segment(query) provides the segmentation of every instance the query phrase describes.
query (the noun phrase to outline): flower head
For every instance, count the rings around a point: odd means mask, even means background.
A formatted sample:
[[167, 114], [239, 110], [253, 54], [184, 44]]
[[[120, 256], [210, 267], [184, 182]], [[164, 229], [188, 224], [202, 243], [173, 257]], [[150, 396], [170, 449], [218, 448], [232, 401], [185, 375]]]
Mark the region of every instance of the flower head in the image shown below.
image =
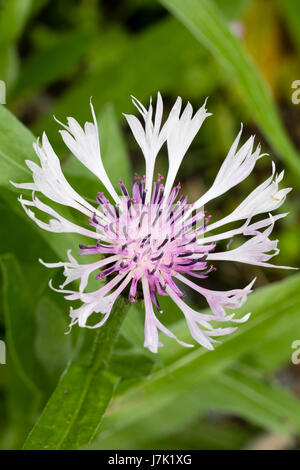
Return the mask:
[[[95, 263], [81, 264], [68, 252], [69, 261], [53, 263], [41, 262], [48, 267], [64, 267], [65, 282], [57, 290], [63, 293], [68, 300], [80, 300], [83, 305], [70, 311], [71, 325], [77, 324], [82, 327], [95, 328], [102, 326], [109, 316], [117, 297], [126, 293], [130, 302], [136, 302], [138, 291], [142, 292], [145, 308], [145, 347], [156, 353], [160, 344], [159, 331], [175, 339], [184, 346], [192, 346], [179, 340], [158, 318], [163, 313], [159, 301], [159, 296], [169, 296], [182, 311], [191, 334], [195, 341], [211, 350], [216, 337], [231, 334], [237, 327], [214, 327], [211, 322], [225, 322], [240, 323], [248, 320], [250, 313], [238, 319], [235, 312], [228, 314], [227, 309], [236, 310], [245, 302], [254, 282], [243, 288], [220, 292], [201, 287], [201, 280], [216, 268], [209, 262], [223, 260], [270, 267], [269, 259], [278, 253], [277, 242], [269, 239], [276, 220], [287, 214], [272, 216], [271, 212], [281, 205], [290, 189], [277, 189], [284, 173], [276, 177], [274, 163], [271, 177], [255, 189], [232, 213], [213, 223], [203, 209], [204, 205], [244, 180], [252, 171], [257, 160], [262, 157], [259, 146], [255, 149], [253, 135], [238, 149], [242, 128], [232, 145], [210, 189], [193, 204], [189, 205], [186, 196], [180, 195], [181, 185], [175, 181], [180, 165], [192, 141], [206, 118], [211, 115], [206, 111], [206, 102], [194, 115], [192, 106], [188, 103], [182, 111], [182, 99], [178, 98], [169, 115], [162, 126], [163, 104], [161, 96], [158, 92], [155, 114], [151, 101], [148, 110], [134, 97], [132, 101], [142, 116], [143, 124], [134, 115], [124, 115], [144, 155], [146, 166], [145, 176], [134, 175], [132, 188], [127, 188], [120, 178], [120, 189], [118, 194], [111, 183], [102, 163], [97, 123], [92, 105], [93, 123], [87, 122], [83, 129], [74, 118], [68, 118], [68, 123], [60, 133], [66, 145], [77, 159], [98, 177], [106, 189], [110, 197], [98, 192], [95, 206], [89, 203], [72, 188], [64, 176], [58, 158], [45, 135], [33, 145], [42, 166], [26, 161], [33, 175], [33, 183], [14, 184], [16, 187], [41, 192], [54, 202], [77, 209], [87, 217], [87, 225], [83, 227], [71, 222], [33, 195], [31, 200], [19, 199], [28, 216], [43, 229], [54, 232], [75, 232], [94, 240], [90, 245], [80, 245], [80, 255], [95, 254]], [[186, 286], [205, 297], [212, 314], [202, 314], [187, 305], [184, 299]], [[165, 184], [160, 174], [153, 182], [156, 157], [165, 143], [168, 151], [169, 168]], [[244, 235], [248, 239], [236, 248], [221, 252], [215, 251], [219, 240], [230, 240], [237, 235]], [[99, 289], [93, 292], [86, 292], [89, 277], [93, 274], [99, 281]], [[214, 229], [244, 219], [240, 227], [215, 234]], [[42, 211], [50, 217], [48, 222], [40, 220], [32, 209]], [[71, 281], [79, 281], [79, 291], [64, 289]], [[261, 220], [252, 223], [252, 216], [267, 213]], [[94, 313], [98, 314], [98, 321], [91, 325], [89, 317]], [[191, 278], [199, 280], [196, 284]]]

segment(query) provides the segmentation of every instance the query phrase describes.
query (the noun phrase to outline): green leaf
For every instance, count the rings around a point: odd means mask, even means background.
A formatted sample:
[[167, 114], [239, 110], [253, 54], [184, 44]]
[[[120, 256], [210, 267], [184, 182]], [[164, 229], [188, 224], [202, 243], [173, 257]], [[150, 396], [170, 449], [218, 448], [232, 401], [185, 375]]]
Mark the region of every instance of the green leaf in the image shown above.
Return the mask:
[[[165, 438], [160, 438], [157, 440], [148, 440], [142, 444], [140, 448], [145, 449], [169, 449], [188, 450], [192, 449], [207, 450], [231, 450], [244, 449], [249, 442], [252, 441], [257, 430], [243, 421], [235, 420], [231, 420], [226, 417], [220, 416], [212, 419], [206, 418], [201, 419], [197, 418], [186, 427], [174, 429], [172, 433]], [[115, 449], [117, 447], [110, 447]]]
[[293, 433], [300, 430], [300, 402], [290, 394], [282, 389], [265, 383], [253, 375], [253, 371], [241, 366], [237, 366], [220, 374], [213, 379], [197, 386], [180, 396], [175, 401], [171, 400], [162, 410], [154, 411], [146, 420], [142, 419], [116, 431], [108, 426], [104, 426], [103, 433], [90, 447], [95, 449], [124, 448], [145, 448], [141, 446], [149, 440], [161, 440], [192, 425], [201, 416], [205, 416], [212, 412], [226, 413], [243, 418], [265, 429], [282, 433]]
[[252, 2], [252, 0], [232, 0], [228, 1], [218, 0], [212, 0], [218, 7], [222, 12], [223, 15], [229, 20], [233, 20], [241, 17], [241, 16], [244, 12], [249, 6]]
[[14, 46], [6, 46], [0, 47], [0, 77], [5, 83], [6, 93], [5, 100], [6, 102], [10, 101], [10, 91], [17, 77], [19, 66], [19, 60], [16, 47]]
[[160, 358], [144, 348], [143, 344], [144, 340], [144, 312], [139, 311], [135, 306], [135, 304], [131, 304], [129, 311], [122, 325], [120, 338], [117, 344], [110, 363], [110, 370], [117, 374], [123, 379], [122, 388], [128, 387], [128, 380], [131, 385], [134, 380], [141, 377], [147, 377], [153, 369], [155, 364], [159, 362]]
[[35, 321], [32, 306], [33, 308], [34, 302], [29, 293], [20, 267], [13, 254], [7, 254], [0, 257], [1, 266], [3, 278], [3, 296], [6, 332], [8, 344], [8, 348], [13, 359], [16, 370], [26, 386], [34, 393], [39, 392], [40, 374], [40, 368], [35, 356], [33, 339], [35, 332]]
[[293, 350], [291, 345], [295, 339], [298, 339], [296, 332], [300, 331], [300, 315], [295, 312], [295, 314], [289, 316], [289, 321], [287, 321], [285, 315], [284, 315], [276, 321], [276, 325], [268, 332], [266, 334], [265, 340], [246, 356], [242, 361], [254, 367], [262, 373], [269, 374], [282, 367], [290, 361]]
[[203, 388], [205, 391], [203, 399], [206, 403], [207, 408], [211, 410], [215, 408], [224, 411], [232, 413], [245, 418], [264, 428], [284, 433], [300, 432], [300, 401], [290, 393], [281, 388], [268, 385], [263, 381], [251, 376], [247, 369], [240, 367], [221, 374]]
[[0, 185], [12, 190], [15, 188], [8, 182], [11, 180], [18, 182], [23, 182], [29, 179], [31, 173], [25, 165], [25, 160], [28, 159], [36, 161], [37, 160], [32, 145], [34, 138], [31, 132], [19, 122], [17, 118], [4, 106], [0, 104]]
[[70, 335], [65, 334], [68, 330], [67, 317], [66, 313], [61, 310], [55, 302], [45, 296], [39, 303], [36, 311], [37, 329], [34, 340], [35, 352], [38, 359], [43, 368], [44, 372], [48, 379], [52, 389], [55, 387], [60, 376], [71, 357], [72, 348]]
[[37, 91], [59, 79], [64, 78], [73, 71], [75, 66], [78, 65], [81, 58], [92, 41], [92, 36], [86, 33], [80, 32], [75, 32], [58, 39], [55, 43], [29, 57], [20, 70], [19, 77], [14, 89], [12, 98], [15, 99], [22, 95], [31, 91]]
[[280, 0], [279, 3], [281, 9], [286, 20], [286, 23], [292, 38], [299, 49], [300, 47], [300, 36], [299, 23], [300, 5], [298, 0]]
[[[127, 395], [121, 396], [126, 388], [122, 388], [119, 392], [124, 408], [119, 415], [114, 416], [113, 423], [118, 423], [116, 428], [112, 425], [109, 414], [103, 422], [102, 432], [93, 445], [92, 448], [145, 448], [145, 442], [151, 439], [159, 440], [166, 439], [176, 431], [180, 432], [186, 426], [191, 426], [196, 416], [205, 415], [212, 410], [217, 410], [241, 416], [261, 426], [274, 431], [293, 433], [294, 428], [299, 428], [298, 414], [294, 415], [299, 406], [298, 401], [287, 393], [280, 389], [266, 384], [259, 375], [264, 372], [274, 370], [287, 362], [291, 355], [291, 345], [295, 337], [295, 331], [299, 331], [300, 325], [300, 318], [297, 307], [289, 315], [288, 320], [285, 314], [277, 318], [272, 328], [266, 330], [264, 340], [258, 344], [229, 371], [224, 371], [215, 378], [192, 388], [168, 403], [157, 411], [153, 408], [151, 415], [147, 417], [146, 424], [144, 419], [132, 422], [122, 418], [122, 413], [128, 404], [126, 400]], [[174, 349], [182, 352], [186, 351], [171, 342], [163, 349], [166, 367], [175, 358]], [[185, 332], [185, 322], [181, 321], [171, 328], [177, 335], [188, 341], [189, 332]], [[252, 296], [256, 298], [255, 302], [258, 306], [263, 303], [264, 292], [267, 290], [263, 289]], [[285, 289], [285, 284], [278, 283], [278, 289]], [[245, 364], [250, 364], [254, 368], [250, 369]]]
[[[29, 17], [32, 3], [32, 0], [7, 0], [0, 3], [0, 78], [5, 81], [6, 87], [6, 93], [9, 97], [11, 89], [17, 77], [19, 63], [18, 59], [17, 42]], [[6, 96], [6, 102], [8, 99]]]
[[[249, 298], [247, 304], [240, 309], [242, 314], [252, 310], [253, 314], [246, 324], [240, 326], [236, 333], [229, 337], [212, 352], [197, 347], [194, 351], [190, 352], [176, 346], [173, 349], [169, 347], [169, 341], [164, 339], [165, 346], [160, 353], [162, 358], [165, 362], [165, 367], [157, 371], [148, 379], [114, 400], [111, 412], [105, 419], [105, 429], [116, 431], [125, 426], [133, 425], [137, 421], [146, 419], [188, 392], [195, 387], [216, 376], [240, 358], [250, 351], [254, 351], [264, 342], [265, 338], [277, 331], [277, 324], [284, 314], [286, 323], [298, 315], [298, 306], [300, 298], [299, 288], [300, 275], [291, 277], [278, 285], [274, 285], [259, 290]], [[180, 338], [184, 340], [185, 336], [181, 334]], [[177, 330], [172, 330], [178, 334]]]
[[[23, 278], [30, 279], [32, 286], [38, 283], [38, 289], [35, 288], [35, 294], [45, 287], [49, 281], [51, 271], [44, 268], [38, 261], [38, 254], [42, 255], [45, 259], [54, 260], [57, 256], [55, 252], [44, 239], [40, 231], [36, 230], [31, 220], [20, 211], [21, 216], [11, 209], [6, 200], [0, 198], [0, 219], [5, 222], [0, 225], [0, 254], [10, 253], [14, 253], [14, 255], [22, 265], [22, 270]], [[18, 204], [15, 195], [13, 199], [14, 204]]]
[[[93, 104], [96, 112], [108, 103], [113, 103], [117, 114], [120, 118], [122, 112], [132, 112], [133, 107], [130, 101], [130, 93], [134, 93], [140, 100], [148, 100], [151, 93], [155, 96], [158, 90], [162, 92], [172, 90], [178, 94], [178, 87], [186, 73], [187, 68], [190, 64], [200, 60], [203, 54], [198, 44], [178, 21], [167, 19], [149, 28], [142, 34], [137, 35], [123, 47], [112, 61], [99, 65], [90, 76], [85, 77], [64, 94], [61, 99], [56, 102], [53, 110], [43, 119], [34, 125], [34, 132], [39, 136], [44, 129], [59, 151], [65, 150], [57, 136], [56, 125], [53, 121], [52, 114], [63, 121], [67, 115], [82, 120], [91, 120], [89, 105], [90, 96], [93, 96]], [[99, 44], [98, 54], [106, 54]], [[164, 39], [172, 37], [172, 42]], [[136, 72], [138, 63], [138, 73]]]
[[160, 2], [182, 21], [189, 30], [201, 43], [207, 47], [216, 58], [232, 76], [235, 80], [244, 99], [248, 106], [251, 113], [261, 128], [271, 145], [293, 172], [300, 174], [300, 161], [299, 156], [282, 125], [268, 87], [250, 57], [241, 45], [238, 39], [232, 35], [226, 22], [221, 13], [213, 2], [208, 0], [160, 0]]
[[12, 43], [18, 39], [29, 16], [32, 2], [32, 0], [7, 0], [1, 3], [0, 8], [0, 45]]
[[7, 363], [5, 367], [7, 368], [9, 393], [8, 396], [8, 411], [12, 421], [14, 433], [15, 444], [21, 445], [33, 422], [37, 406], [41, 398], [41, 384], [43, 381], [43, 375], [39, 364], [35, 355], [34, 346], [35, 325], [33, 311], [33, 302], [28, 292], [21, 269], [13, 255], [9, 254], [0, 256], [0, 263], [2, 274], [2, 293], [7, 352]]
[[108, 370], [110, 358], [118, 335], [121, 324], [127, 310], [124, 301], [120, 299], [111, 314], [105, 325], [97, 330], [87, 331], [86, 340], [77, 359], [72, 362], [63, 374], [58, 385], [46, 406], [40, 418], [30, 434], [25, 444], [24, 449], [77, 449], [89, 443], [95, 437], [105, 411], [111, 399], [113, 392], [119, 378]]

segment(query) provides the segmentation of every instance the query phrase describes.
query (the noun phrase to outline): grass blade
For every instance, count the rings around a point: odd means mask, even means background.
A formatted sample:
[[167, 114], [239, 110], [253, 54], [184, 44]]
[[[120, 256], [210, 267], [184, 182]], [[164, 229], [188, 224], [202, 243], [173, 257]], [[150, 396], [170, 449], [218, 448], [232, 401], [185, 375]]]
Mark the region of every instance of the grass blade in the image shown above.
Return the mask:
[[300, 158], [282, 125], [268, 87], [248, 54], [242, 47], [237, 38], [231, 33], [227, 23], [213, 1], [205, 0], [160, 0], [160, 2], [182, 21], [189, 30], [200, 42], [206, 46], [217, 59], [235, 79], [241, 93], [251, 112], [270, 144], [288, 166], [299, 175], [300, 171]]

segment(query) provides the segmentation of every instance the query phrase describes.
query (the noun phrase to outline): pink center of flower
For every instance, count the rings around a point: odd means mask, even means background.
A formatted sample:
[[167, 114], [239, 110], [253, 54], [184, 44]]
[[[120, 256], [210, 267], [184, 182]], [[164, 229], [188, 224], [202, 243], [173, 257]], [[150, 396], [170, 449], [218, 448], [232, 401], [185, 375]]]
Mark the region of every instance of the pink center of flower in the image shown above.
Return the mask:
[[187, 216], [187, 210], [191, 208], [187, 203], [187, 197], [183, 196], [176, 202], [181, 187], [180, 183], [173, 188], [167, 201], [164, 197], [164, 187], [161, 181], [163, 177], [158, 174], [158, 180], [154, 183], [151, 202], [146, 204], [145, 179], [135, 175], [131, 196], [121, 180], [120, 184], [122, 196], [120, 205], [112, 205], [103, 193], [99, 193], [97, 199], [102, 217], [95, 213], [89, 222], [99, 233], [99, 239], [96, 245], [90, 246], [80, 245], [83, 254], [93, 254], [114, 255], [114, 262], [107, 268], [99, 273], [96, 277], [103, 279], [114, 273], [124, 276], [131, 272], [132, 279], [129, 294], [130, 301], [134, 302], [136, 297], [138, 281], [145, 275], [149, 283], [151, 298], [157, 309], [161, 310], [155, 294], [166, 295], [166, 286], [169, 285], [181, 298], [185, 295], [176, 285], [171, 278], [176, 273], [184, 273], [201, 278], [205, 278], [207, 273], [214, 267], [207, 268], [206, 260], [208, 252], [214, 248], [214, 244], [204, 246], [197, 243], [199, 236], [205, 232], [209, 219], [202, 210]]

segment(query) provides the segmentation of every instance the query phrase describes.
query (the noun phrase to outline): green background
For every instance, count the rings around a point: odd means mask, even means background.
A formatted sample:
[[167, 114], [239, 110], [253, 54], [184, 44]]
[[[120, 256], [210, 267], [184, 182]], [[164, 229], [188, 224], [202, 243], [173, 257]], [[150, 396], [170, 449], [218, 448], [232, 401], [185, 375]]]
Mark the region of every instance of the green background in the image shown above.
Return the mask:
[[[64, 122], [67, 116], [74, 116], [81, 124], [90, 119], [89, 101], [92, 96], [100, 127], [101, 149], [105, 167], [115, 185], [120, 177], [128, 184], [135, 172], [144, 174], [144, 160], [121, 113], [135, 113], [129, 95], [134, 95], [145, 104], [159, 91], [163, 94], [166, 113], [178, 95], [198, 109], [208, 95], [208, 110], [213, 113], [195, 139], [180, 169], [179, 178], [190, 201], [197, 199], [210, 185], [240, 127], [244, 123], [243, 142], [254, 132], [269, 156], [259, 161], [252, 175], [226, 195], [211, 203], [208, 209], [214, 220], [232, 211], [256, 185], [271, 174], [271, 159], [275, 161], [278, 171], [285, 169], [285, 186], [295, 187], [282, 209], [288, 216], [277, 223], [273, 238], [278, 238], [281, 252], [274, 261], [278, 265], [298, 266], [300, 257], [299, 228], [300, 130], [300, 104], [292, 104], [292, 82], [300, 78], [300, 3], [296, 0], [65, 0], [0, 0], [0, 79], [7, 83], [6, 105], [0, 105], [0, 255], [1, 277], [0, 336], [7, 344], [7, 365], [0, 365], [0, 448], [55, 449], [196, 449], [297, 448], [300, 444], [300, 368], [291, 362], [293, 340], [300, 340], [300, 276], [292, 271], [269, 269], [234, 263], [220, 263], [205, 285], [216, 290], [243, 287], [256, 276], [256, 291], [240, 311], [253, 311], [251, 318], [212, 352], [199, 347], [187, 350], [162, 337], [165, 347], [156, 356], [143, 349], [143, 305], [131, 307], [120, 301], [112, 319], [103, 330], [91, 332], [74, 328], [71, 335], [66, 335], [69, 305], [62, 297], [48, 289], [50, 276], [59, 285], [61, 272], [51, 272], [38, 263], [38, 257], [48, 261], [65, 260], [68, 247], [76, 254], [82, 237], [43, 232], [24, 215], [17, 200], [18, 192], [8, 183], [30, 181], [30, 173], [23, 161], [34, 158], [32, 140], [45, 130], [59, 156], [68, 179], [80, 193], [92, 201], [101, 187], [97, 179], [68, 154], [58, 133], [59, 127], [52, 115]], [[168, 300], [164, 300], [164, 319], [182, 339], [189, 338], [181, 315]], [[167, 156], [163, 150], [157, 162], [157, 172], [167, 175]], [[190, 298], [199, 309], [207, 308], [198, 297]]]

